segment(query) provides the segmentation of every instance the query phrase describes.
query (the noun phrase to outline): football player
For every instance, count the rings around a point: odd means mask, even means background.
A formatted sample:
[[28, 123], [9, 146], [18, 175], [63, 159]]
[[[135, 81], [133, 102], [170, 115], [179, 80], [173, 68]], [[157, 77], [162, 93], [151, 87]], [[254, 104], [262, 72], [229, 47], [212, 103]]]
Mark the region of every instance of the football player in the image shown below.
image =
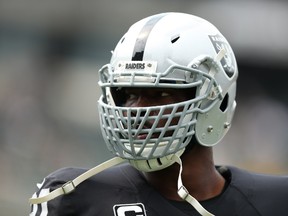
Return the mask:
[[30, 215], [48, 215], [125, 216], [202, 215], [208, 216], [215, 215], [227, 216], [238, 215], [252, 216], [267, 215], [286, 215], [288, 211], [287, 199], [288, 195], [288, 177], [280, 177], [260, 175], [229, 166], [215, 166], [213, 159], [213, 148], [225, 135], [230, 128], [236, 105], [235, 101], [238, 72], [235, 56], [228, 42], [215, 26], [203, 19], [189, 14], [171, 12], [158, 14], [142, 19], [130, 27], [126, 34], [122, 37], [114, 50], [109, 64], [103, 66], [99, 72], [99, 84], [102, 90], [102, 94], [99, 100], [99, 112], [103, 137], [109, 149], [116, 157], [90, 170], [75, 168], [65, 168], [48, 175], [30, 200], [32, 206]]

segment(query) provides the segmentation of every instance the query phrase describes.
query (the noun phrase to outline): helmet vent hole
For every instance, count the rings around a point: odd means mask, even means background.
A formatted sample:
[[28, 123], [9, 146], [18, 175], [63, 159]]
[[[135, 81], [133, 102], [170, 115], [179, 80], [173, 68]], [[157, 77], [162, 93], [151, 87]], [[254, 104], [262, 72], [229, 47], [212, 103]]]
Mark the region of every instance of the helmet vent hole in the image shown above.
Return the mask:
[[120, 43], [123, 43], [125, 39], [125, 37], [122, 38]]
[[152, 169], [152, 167], [150, 165], [149, 160], [146, 160], [147, 166], [150, 168], [148, 169]]
[[178, 35], [171, 38], [171, 43], [174, 43], [181, 37]]
[[221, 105], [220, 106], [220, 110], [223, 112], [225, 112], [226, 108], [227, 110], [229, 96], [227, 93], [222, 101]]
[[157, 161], [159, 165], [162, 165], [162, 162], [159, 157], [158, 159], [157, 157]]

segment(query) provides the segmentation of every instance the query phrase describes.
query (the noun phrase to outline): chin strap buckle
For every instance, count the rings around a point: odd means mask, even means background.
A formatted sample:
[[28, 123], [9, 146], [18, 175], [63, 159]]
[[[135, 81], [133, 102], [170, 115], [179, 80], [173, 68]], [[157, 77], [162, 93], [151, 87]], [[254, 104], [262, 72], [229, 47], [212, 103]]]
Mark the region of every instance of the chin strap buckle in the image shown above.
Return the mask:
[[76, 186], [74, 185], [73, 181], [69, 181], [67, 182], [63, 185], [62, 185], [61, 189], [62, 187], [63, 193], [64, 194], [68, 194], [75, 190]]
[[184, 200], [186, 200], [189, 194], [188, 190], [182, 185], [178, 190], [178, 192], [177, 192], [180, 197]]
[[206, 210], [194, 197], [190, 195], [188, 190], [187, 190], [183, 184], [181, 175], [182, 173], [183, 168], [181, 159], [176, 155], [174, 155], [175, 159], [175, 160], [180, 166], [180, 168], [178, 178], [178, 184], [177, 182], [178, 188], [178, 192], [177, 192], [180, 197], [191, 205], [197, 210], [200, 215], [205, 216], [214, 216], [214, 215]]

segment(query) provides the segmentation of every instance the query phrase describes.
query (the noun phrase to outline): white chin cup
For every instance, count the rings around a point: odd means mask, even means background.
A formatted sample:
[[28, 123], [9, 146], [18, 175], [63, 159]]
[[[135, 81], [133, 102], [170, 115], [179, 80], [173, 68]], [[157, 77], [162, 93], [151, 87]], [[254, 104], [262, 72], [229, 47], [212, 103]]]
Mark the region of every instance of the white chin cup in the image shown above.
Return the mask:
[[130, 159], [128, 160], [130, 164], [140, 171], [149, 172], [161, 170], [168, 167], [176, 162], [174, 155], [176, 155], [179, 157], [182, 155], [185, 149], [185, 147], [177, 152], [163, 157], [155, 158], [147, 160], [143, 159], [144, 160], [132, 160]]

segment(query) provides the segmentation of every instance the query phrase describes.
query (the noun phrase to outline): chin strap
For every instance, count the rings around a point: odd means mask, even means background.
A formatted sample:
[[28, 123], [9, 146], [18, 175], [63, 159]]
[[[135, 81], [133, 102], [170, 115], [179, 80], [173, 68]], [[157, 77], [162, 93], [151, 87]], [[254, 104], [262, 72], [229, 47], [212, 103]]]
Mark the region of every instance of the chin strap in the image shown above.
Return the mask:
[[182, 172], [183, 168], [181, 159], [176, 155], [174, 155], [176, 162], [180, 165], [180, 169], [178, 177], [178, 194], [182, 199], [186, 201], [194, 207], [198, 212], [200, 214], [203, 216], [214, 216], [214, 215], [207, 211], [194, 197], [190, 195], [188, 191], [183, 184], [181, 174], [182, 176]]
[[46, 195], [36, 198], [30, 198], [29, 201], [30, 204], [38, 204], [49, 201], [61, 195], [70, 193], [70, 192], [74, 191], [77, 186], [87, 179], [106, 169], [124, 162], [128, 161], [119, 157], [115, 157], [89, 170], [77, 177], [73, 180], [69, 181], [64, 184], [59, 188]]
[[[30, 198], [29, 201], [30, 204], [38, 204], [49, 201], [61, 195], [67, 194], [75, 190], [77, 186], [87, 179], [101, 172], [106, 169], [117, 165], [128, 161], [119, 157], [115, 157], [105, 162], [104, 162], [97, 166], [85, 172], [73, 180], [67, 182], [60, 187], [56, 189], [48, 194], [43, 196], [34, 198], [34, 197]], [[195, 198], [190, 195], [188, 191], [184, 186], [182, 182], [182, 178], [181, 176], [183, 168], [182, 166], [182, 162], [178, 155], [174, 154], [173, 156], [176, 162], [180, 165], [180, 169], [178, 179], [178, 194], [181, 198], [189, 203], [203, 216], [214, 216], [214, 215], [207, 211]]]

